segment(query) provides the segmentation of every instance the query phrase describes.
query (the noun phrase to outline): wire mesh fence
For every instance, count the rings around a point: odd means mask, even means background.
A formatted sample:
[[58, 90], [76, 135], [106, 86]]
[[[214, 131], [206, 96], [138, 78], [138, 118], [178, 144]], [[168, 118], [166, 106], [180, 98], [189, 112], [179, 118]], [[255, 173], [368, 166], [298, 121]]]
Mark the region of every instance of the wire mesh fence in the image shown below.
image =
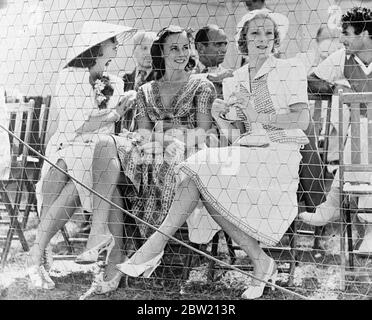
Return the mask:
[[0, 88], [0, 236], [1, 254], [0, 293], [11, 298], [94, 299], [303, 299], [370, 299], [372, 233], [370, 213], [371, 173], [370, 132], [371, 102], [372, 24], [371, 1], [325, 1], [295, 0], [282, 1], [156, 0], [127, 1], [115, 0], [95, 1], [10, 0], [1, 2], [0, 16]]

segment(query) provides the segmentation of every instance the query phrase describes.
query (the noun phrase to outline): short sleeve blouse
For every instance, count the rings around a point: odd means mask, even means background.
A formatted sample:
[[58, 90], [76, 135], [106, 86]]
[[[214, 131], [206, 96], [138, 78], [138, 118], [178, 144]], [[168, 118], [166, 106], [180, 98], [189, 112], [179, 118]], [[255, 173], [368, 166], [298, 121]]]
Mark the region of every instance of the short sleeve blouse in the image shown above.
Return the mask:
[[[183, 86], [180, 89], [174, 97], [171, 103], [171, 107], [167, 110], [163, 105], [161, 99], [159, 87], [159, 83], [156, 81], [152, 81], [141, 86], [138, 91], [137, 98], [137, 107], [138, 111], [137, 116], [138, 118], [148, 116], [152, 122], [154, 122], [168, 118], [172, 119], [175, 123], [185, 124], [192, 128], [196, 127], [196, 113], [210, 114], [213, 102], [216, 97], [216, 92], [212, 83], [205, 78], [190, 76], [188, 82]], [[170, 114], [169, 110], [172, 110]]]

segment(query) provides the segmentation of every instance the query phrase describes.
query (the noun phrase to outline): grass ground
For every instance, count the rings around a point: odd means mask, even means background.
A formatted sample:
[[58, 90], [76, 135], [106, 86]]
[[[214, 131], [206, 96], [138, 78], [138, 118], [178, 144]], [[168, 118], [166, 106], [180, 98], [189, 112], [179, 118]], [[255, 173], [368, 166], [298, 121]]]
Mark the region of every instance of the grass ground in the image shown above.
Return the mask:
[[[149, 279], [135, 278], [123, 279], [118, 290], [111, 294], [102, 296], [96, 295], [88, 298], [99, 300], [122, 300], [155, 299], [168, 300], [211, 299], [232, 300], [239, 299], [242, 292], [247, 284], [248, 278], [237, 271], [216, 270], [214, 281], [207, 281], [208, 262], [206, 258], [196, 259], [187, 281], [181, 280], [182, 268], [175, 266], [169, 266], [170, 255], [164, 258], [165, 263], [159, 267], [153, 277]], [[339, 291], [340, 277], [340, 271], [338, 250], [339, 237], [336, 228], [329, 227], [321, 243], [325, 251], [317, 251], [311, 250], [313, 237], [299, 237], [298, 265], [295, 269], [293, 285], [288, 288], [288, 273], [280, 273], [278, 285], [312, 299], [372, 299], [372, 282], [370, 276], [372, 265], [370, 259], [357, 258], [357, 269], [347, 278], [346, 291]], [[97, 264], [85, 266], [75, 264], [72, 260], [55, 260], [52, 266], [51, 275], [56, 284], [56, 288], [50, 291], [46, 290], [36, 290], [29, 288], [24, 266], [27, 254], [22, 249], [17, 239], [12, 245], [11, 251], [5, 268], [0, 274], [0, 299], [39, 300], [75, 300], [88, 290], [93, 280], [93, 273], [100, 269]], [[279, 290], [273, 291], [268, 289], [262, 300], [276, 300], [299, 299]], [[37, 221], [35, 217], [30, 220], [25, 233], [30, 245], [34, 241], [35, 237]], [[65, 254], [66, 250], [61, 236], [57, 235], [52, 242], [53, 251], [56, 255]], [[243, 252], [237, 251], [238, 256], [236, 264], [245, 265], [248, 261]], [[287, 259], [282, 253], [274, 257], [284, 269], [287, 265]], [[222, 244], [220, 258], [228, 262], [228, 255], [223, 249], [227, 247]], [[71, 223], [68, 229], [73, 232], [77, 224]], [[76, 247], [77, 253], [83, 249], [83, 244]], [[180, 263], [183, 257], [179, 255]]]

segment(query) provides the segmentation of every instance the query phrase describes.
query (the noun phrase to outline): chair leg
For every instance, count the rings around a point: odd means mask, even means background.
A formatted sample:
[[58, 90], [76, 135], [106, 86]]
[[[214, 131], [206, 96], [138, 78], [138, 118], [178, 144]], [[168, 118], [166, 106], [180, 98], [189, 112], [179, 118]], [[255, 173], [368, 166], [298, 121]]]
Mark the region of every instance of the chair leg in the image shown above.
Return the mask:
[[344, 197], [341, 193], [340, 197], [341, 201], [340, 200], [341, 220], [340, 226], [341, 224], [340, 237], [340, 269], [341, 267], [340, 274], [341, 278], [340, 279], [340, 290], [344, 292], [346, 285], [346, 260], [345, 239], [345, 209], [346, 209], [348, 205], [346, 197]]
[[[194, 251], [190, 250], [188, 251], [190, 251], [188, 255], [187, 256], [185, 263], [185, 267], [183, 269], [182, 276], [182, 280], [186, 281], [189, 277], [192, 266], [192, 263], [194, 255]], [[190, 244], [194, 247], [199, 250], [200, 250], [201, 246], [202, 245], [196, 244]]]
[[13, 206], [3, 184], [1, 184], [0, 189], [1, 197], [3, 200], [7, 211], [10, 218], [10, 223], [6, 238], [4, 248], [1, 257], [1, 268], [4, 268], [5, 264], [10, 248], [14, 235], [14, 231], [16, 231], [20, 242], [24, 251], [30, 251], [25, 237], [21, 228], [20, 224], [18, 220], [19, 208], [19, 203], [21, 199], [21, 192], [18, 188]]
[[[213, 257], [217, 257], [218, 251], [219, 233], [218, 231], [214, 236], [212, 240], [212, 245], [211, 254]], [[210, 260], [209, 262], [208, 271], [208, 281], [212, 281], [212, 283], [214, 279], [215, 267], [215, 262], [214, 260]]]
[[[29, 216], [29, 214], [33, 206], [35, 207], [36, 199], [36, 195], [34, 187], [30, 184], [27, 189], [28, 189], [29, 194], [28, 195], [27, 203], [25, 209], [22, 222], [22, 228], [24, 229], [26, 228]], [[28, 183], [27, 184], [28, 186]]]
[[295, 268], [297, 264], [297, 251], [296, 249], [297, 241], [296, 235], [297, 237], [297, 227], [296, 220], [294, 220], [291, 225], [289, 229], [291, 231], [289, 235], [289, 240], [290, 252], [291, 260], [290, 264], [289, 273], [288, 286], [293, 286]]
[[74, 250], [70, 240], [69, 239], [68, 231], [67, 230], [65, 226], [61, 228], [61, 233], [63, 237], [67, 247], [67, 249], [70, 254], [73, 254], [74, 252]]
[[313, 249], [316, 250], [323, 250], [323, 249], [320, 244], [320, 240], [322, 235], [323, 235], [324, 231], [324, 227], [315, 227], [314, 230], [314, 240]]
[[226, 241], [230, 258], [230, 264], [234, 264], [236, 260], [236, 256], [232, 241], [231, 237], [225, 232], [224, 233], [224, 234]]
[[350, 206], [348, 206], [345, 211], [346, 228], [348, 243], [348, 257], [350, 270], [353, 270], [354, 268], [354, 262], [353, 247], [352, 230], [351, 213]]

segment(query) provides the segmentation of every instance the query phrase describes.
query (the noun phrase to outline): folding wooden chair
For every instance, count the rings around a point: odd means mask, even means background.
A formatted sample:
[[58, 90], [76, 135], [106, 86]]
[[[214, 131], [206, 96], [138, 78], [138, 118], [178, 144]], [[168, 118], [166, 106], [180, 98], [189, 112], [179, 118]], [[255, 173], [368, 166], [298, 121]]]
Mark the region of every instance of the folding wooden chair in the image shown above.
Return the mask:
[[[10, 136], [11, 152], [12, 162], [20, 172], [16, 175], [15, 170], [11, 170], [10, 179], [0, 181], [0, 191], [1, 199], [7, 211], [10, 218], [10, 222], [1, 257], [1, 267], [3, 268], [14, 236], [14, 232], [16, 232], [20, 241], [24, 251], [30, 250], [23, 232], [21, 224], [18, 219], [19, 217], [20, 206], [22, 198], [23, 188], [27, 179], [26, 168], [27, 162], [27, 158], [29, 154], [29, 149], [12, 136]], [[29, 144], [30, 140], [32, 119], [32, 114], [34, 106], [34, 100], [32, 100], [27, 103], [7, 103], [7, 108], [9, 115], [9, 130], [25, 142]], [[14, 186], [12, 192], [11, 184], [15, 185], [15, 197], [10, 194], [14, 192]], [[23, 131], [22, 127], [23, 121], [26, 125]]]
[[[348, 261], [348, 269], [352, 270], [354, 266], [354, 251], [352, 233], [352, 223], [351, 214], [358, 213], [372, 213], [372, 208], [359, 209], [352, 206], [352, 200], [361, 196], [372, 195], [372, 92], [360, 93], [344, 93], [341, 89], [339, 92], [339, 131], [340, 135], [339, 139], [340, 161], [339, 176], [340, 198], [341, 235], [340, 239], [341, 271], [341, 288], [345, 289], [345, 279], [346, 265]], [[343, 104], [350, 104], [350, 134], [348, 137], [351, 143], [350, 158], [346, 153], [343, 136]], [[362, 138], [361, 125], [362, 115], [361, 117], [362, 104], [366, 105], [366, 114], [368, 123], [367, 127], [368, 133], [368, 147], [367, 156], [364, 157], [366, 150], [363, 153]], [[348, 253], [346, 253], [346, 235], [347, 234]]]
[[[30, 145], [44, 156], [46, 147], [45, 141], [47, 130], [50, 106], [51, 100], [51, 96], [46, 96], [45, 98], [38, 96], [39, 97], [34, 97], [35, 103], [33, 114], [31, 141]], [[21, 227], [25, 228], [28, 221], [29, 214], [32, 208], [39, 214], [37, 211], [35, 184], [39, 181], [44, 159], [32, 153], [27, 158], [26, 166], [30, 172], [29, 180], [28, 178], [25, 182], [25, 186], [28, 193], [28, 198]]]

